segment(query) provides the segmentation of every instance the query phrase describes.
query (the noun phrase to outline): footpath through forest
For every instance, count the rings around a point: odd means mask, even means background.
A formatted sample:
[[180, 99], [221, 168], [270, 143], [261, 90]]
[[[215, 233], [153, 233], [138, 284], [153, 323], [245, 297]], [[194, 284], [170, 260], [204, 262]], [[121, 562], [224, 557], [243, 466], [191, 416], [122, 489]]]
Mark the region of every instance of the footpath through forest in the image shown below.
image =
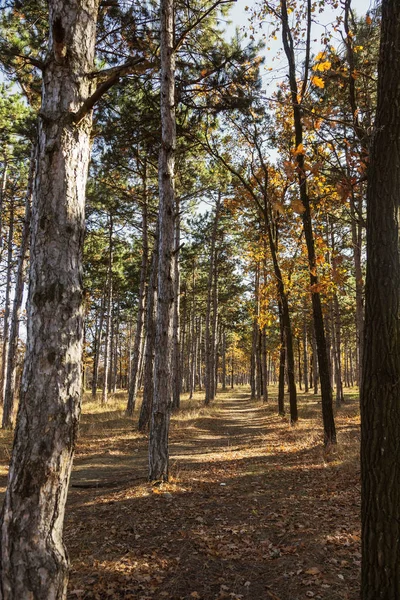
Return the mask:
[[337, 415], [339, 447], [323, 453], [319, 397], [300, 394], [300, 424], [294, 428], [289, 426], [287, 419], [277, 416], [273, 396], [268, 406], [250, 401], [247, 389], [220, 394], [212, 408], [204, 409], [199, 399], [184, 402], [182, 411], [174, 417], [171, 432], [171, 474], [169, 484], [154, 485], [147, 483], [147, 437], [136, 432], [136, 423], [124, 416], [125, 397], [113, 398], [105, 410], [90, 401], [84, 404], [81, 432], [67, 508], [65, 534], [72, 565], [68, 599], [183, 600], [201, 599], [294, 600], [309, 598], [329, 600], [356, 600], [359, 595], [359, 510], [358, 455], [359, 433], [358, 403], [355, 395], [347, 397], [347, 402]]

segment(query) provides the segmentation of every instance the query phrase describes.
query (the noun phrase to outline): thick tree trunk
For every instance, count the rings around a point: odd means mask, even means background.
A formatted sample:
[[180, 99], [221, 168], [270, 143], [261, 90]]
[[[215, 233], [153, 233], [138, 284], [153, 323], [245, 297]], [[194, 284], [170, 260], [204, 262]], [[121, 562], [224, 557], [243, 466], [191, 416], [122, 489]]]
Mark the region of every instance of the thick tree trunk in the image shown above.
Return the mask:
[[362, 600], [393, 600], [399, 598], [400, 582], [400, 289], [399, 191], [400, 187], [400, 105], [400, 3], [396, 0], [383, 0], [381, 41], [378, 74], [378, 91], [377, 112], [368, 177], [367, 208], [367, 258], [365, 331], [361, 399], [362, 557], [362, 573], [361, 594]]
[[143, 352], [146, 290], [146, 285], [148, 266], [148, 238], [147, 215], [147, 179], [146, 168], [144, 165], [142, 208], [142, 256], [140, 276], [138, 306], [138, 310], [136, 322], [136, 329], [131, 367], [131, 372], [127, 408], [126, 412], [128, 416], [132, 416], [135, 409], [136, 398], [139, 387], [140, 369], [140, 365]]
[[31, 155], [30, 165], [25, 203], [25, 208], [24, 223], [21, 238], [18, 261], [16, 279], [10, 330], [10, 336], [8, 356], [8, 362], [6, 372], [6, 378], [2, 424], [2, 427], [6, 429], [12, 429], [14, 425], [14, 411], [16, 392], [17, 394], [16, 383], [18, 356], [19, 322], [23, 298], [24, 283], [25, 283], [28, 258], [31, 212], [32, 195], [34, 174], [36, 166], [36, 148], [33, 148]]
[[162, 138], [159, 159], [159, 182], [160, 204], [159, 255], [157, 313], [154, 374], [154, 392], [149, 447], [149, 480], [168, 480], [168, 441], [169, 425], [172, 402], [173, 323], [175, 286], [175, 222], [176, 214], [174, 186], [175, 153], [176, 145], [175, 92], [174, 13], [174, 0], [161, 0], [161, 39], [160, 43], [161, 63], [161, 120]]
[[3, 506], [1, 530], [1, 600], [65, 600], [68, 575], [68, 560], [62, 537], [65, 505], [80, 412], [82, 369], [83, 312], [82, 307], [82, 259], [85, 189], [90, 147], [91, 116], [87, 115], [77, 126], [71, 118], [92, 91], [92, 81], [87, 75], [94, 69], [94, 48], [97, 8], [96, 0], [61, 2], [57, 0], [49, 0], [49, 51], [43, 76], [43, 88], [38, 137], [38, 163], [33, 196], [30, 283], [28, 305], [27, 346], [17, 423], [6, 495]]

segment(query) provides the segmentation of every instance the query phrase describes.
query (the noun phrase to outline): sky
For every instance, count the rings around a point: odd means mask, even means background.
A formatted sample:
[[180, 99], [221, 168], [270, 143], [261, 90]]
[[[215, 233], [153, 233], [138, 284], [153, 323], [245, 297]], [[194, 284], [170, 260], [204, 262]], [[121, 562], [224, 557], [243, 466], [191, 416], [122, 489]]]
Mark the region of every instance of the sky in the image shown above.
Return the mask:
[[[264, 67], [264, 72], [261, 71], [264, 89], [271, 91], [274, 86], [274, 76], [276, 82], [282, 78], [279, 73], [280, 67], [287, 68], [286, 60], [279, 60], [278, 54], [281, 47], [281, 41], [278, 33], [276, 42], [269, 40], [264, 51], [265, 60]], [[231, 9], [230, 16], [231, 25], [227, 28], [228, 36], [232, 36], [237, 28], [243, 33], [247, 28], [249, 24], [249, 17], [251, 9], [261, 2], [259, 0], [236, 0]], [[352, 0], [352, 7], [355, 13], [359, 16], [365, 16], [375, 3], [375, 0]], [[340, 10], [334, 10], [330, 7], [325, 9], [323, 13], [316, 16], [317, 20], [325, 25], [331, 24], [336, 18], [340, 14]], [[313, 43], [313, 50], [316, 55], [322, 48], [319, 40], [323, 30], [322, 26], [313, 25], [313, 32], [312, 39], [318, 40], [317, 42]], [[267, 24], [260, 29], [259, 39], [268, 32]], [[341, 43], [338, 37], [337, 44]], [[336, 45], [334, 40], [331, 44]], [[273, 72], [271, 73], [271, 68], [272, 66]]]

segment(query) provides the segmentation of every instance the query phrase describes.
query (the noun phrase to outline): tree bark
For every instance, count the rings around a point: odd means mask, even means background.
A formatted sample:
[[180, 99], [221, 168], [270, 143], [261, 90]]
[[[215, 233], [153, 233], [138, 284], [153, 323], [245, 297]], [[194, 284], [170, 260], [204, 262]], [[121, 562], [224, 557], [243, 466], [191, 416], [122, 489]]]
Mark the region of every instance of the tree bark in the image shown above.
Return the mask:
[[90, 148], [91, 115], [87, 114], [76, 126], [72, 116], [91, 93], [93, 84], [86, 74], [93, 71], [97, 5], [95, 0], [85, 2], [49, 0], [49, 50], [43, 77], [42, 105], [40, 113], [38, 140], [38, 163], [33, 195], [31, 252], [28, 309], [27, 346], [17, 423], [1, 526], [1, 600], [65, 599], [68, 574], [68, 560], [62, 537], [64, 511], [80, 412], [82, 368], [83, 311], [82, 306], [82, 257], [85, 190]]
[[400, 109], [398, 100], [400, 95], [400, 5], [398, 0], [383, 0], [381, 40], [378, 74], [378, 95], [376, 120], [368, 176], [367, 207], [367, 256], [365, 329], [361, 400], [362, 555], [362, 573], [361, 594], [362, 600], [393, 600], [399, 596], [400, 584], [400, 318], [400, 246], [399, 233], [400, 147]]
[[174, 39], [174, 0], [161, 0], [161, 39], [160, 43], [161, 65], [161, 121], [162, 137], [159, 158], [159, 187], [160, 201], [159, 214], [160, 218], [159, 243], [158, 296], [154, 374], [154, 392], [149, 447], [149, 479], [168, 481], [168, 439], [170, 416], [172, 404], [173, 317], [174, 313], [175, 279], [175, 221], [176, 215], [174, 181], [176, 138], [175, 99], [175, 62]]

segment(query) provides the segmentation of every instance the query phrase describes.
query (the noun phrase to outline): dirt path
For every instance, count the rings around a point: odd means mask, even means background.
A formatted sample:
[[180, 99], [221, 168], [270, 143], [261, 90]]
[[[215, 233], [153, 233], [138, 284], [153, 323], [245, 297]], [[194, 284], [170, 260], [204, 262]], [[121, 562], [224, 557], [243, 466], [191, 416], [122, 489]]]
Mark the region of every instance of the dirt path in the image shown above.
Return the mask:
[[210, 411], [189, 406], [175, 419], [171, 434], [171, 483], [154, 487], [147, 483], [147, 440], [134, 431], [131, 423], [117, 410], [102, 415], [86, 414], [83, 420], [82, 435], [75, 466], [66, 520], [66, 540], [73, 561], [69, 598], [113, 598], [130, 600], [171, 599], [178, 600], [203, 599], [296, 600], [311, 598], [354, 600], [358, 597], [359, 544], [357, 464], [354, 459], [358, 435], [355, 403], [349, 404], [340, 417], [340, 449], [327, 458], [323, 456], [320, 443], [319, 405], [310, 396], [300, 410], [301, 424], [295, 429], [289, 427], [287, 421], [276, 416], [274, 407], [251, 403], [246, 394], [236, 392], [233, 398], [226, 393]]

